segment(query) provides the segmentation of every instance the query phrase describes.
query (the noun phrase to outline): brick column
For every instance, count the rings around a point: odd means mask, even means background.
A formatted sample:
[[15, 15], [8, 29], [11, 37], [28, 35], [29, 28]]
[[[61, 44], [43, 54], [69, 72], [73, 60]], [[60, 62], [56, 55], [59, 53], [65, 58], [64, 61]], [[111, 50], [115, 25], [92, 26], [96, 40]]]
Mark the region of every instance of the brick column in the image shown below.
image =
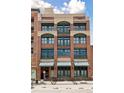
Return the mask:
[[41, 48], [41, 38], [42, 37], [38, 36], [38, 32], [41, 31], [41, 25], [39, 19], [38, 21], [38, 17], [37, 15], [36, 25], [37, 23], [36, 28], [36, 44], [35, 42], [36, 46], [36, 55], [37, 69], [37, 80], [39, 81], [41, 78], [41, 67], [39, 66], [40, 62], [40, 58]]
[[[72, 36], [70, 36], [70, 49], [71, 53], [70, 51], [71, 63], [71, 68], [70, 66], [71, 74], [71, 80], [74, 80], [74, 37]], [[71, 30], [69, 31], [73, 31], [73, 24], [70, 25]]]
[[54, 78], [57, 79], [57, 36], [54, 36]]
[[37, 39], [37, 54], [36, 52], [37, 56], [37, 80], [40, 80], [41, 78], [41, 67], [39, 66], [40, 62], [40, 55], [41, 51], [40, 53], [41, 49], [40, 47], [41, 43], [41, 39], [40, 35]]
[[87, 54], [89, 66], [88, 67], [88, 79], [91, 79], [92, 77], [92, 72], [93, 74], [92, 69], [93, 71], [92, 66], [92, 60], [91, 53], [90, 40], [90, 36], [87, 36]]

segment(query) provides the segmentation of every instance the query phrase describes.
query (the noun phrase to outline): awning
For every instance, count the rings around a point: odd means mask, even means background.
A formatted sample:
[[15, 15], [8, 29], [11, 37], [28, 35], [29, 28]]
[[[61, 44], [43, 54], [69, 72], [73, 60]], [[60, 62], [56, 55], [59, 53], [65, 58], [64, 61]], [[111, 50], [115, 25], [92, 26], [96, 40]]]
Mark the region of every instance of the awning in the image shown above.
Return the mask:
[[71, 62], [57, 62], [57, 66], [71, 66]]
[[89, 63], [86, 61], [77, 61], [73, 63], [75, 64], [73, 65], [78, 66], [89, 66]]
[[44, 67], [49, 67], [54, 66], [54, 62], [41, 62], [39, 65], [39, 66]]

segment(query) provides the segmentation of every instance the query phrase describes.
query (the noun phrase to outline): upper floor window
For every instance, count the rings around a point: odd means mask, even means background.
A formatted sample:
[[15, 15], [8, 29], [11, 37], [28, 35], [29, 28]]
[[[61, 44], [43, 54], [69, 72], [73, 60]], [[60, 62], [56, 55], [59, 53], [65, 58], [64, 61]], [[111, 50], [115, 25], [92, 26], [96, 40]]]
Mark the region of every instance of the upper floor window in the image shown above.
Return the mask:
[[47, 59], [53, 59], [54, 57], [54, 49], [41, 49], [41, 58], [45, 59], [49, 58]]
[[31, 48], [31, 54], [33, 54], [33, 48]]
[[54, 42], [54, 35], [50, 34], [45, 34], [41, 36], [41, 38], [42, 44], [53, 44]]
[[60, 37], [58, 39], [58, 45], [61, 46], [69, 46], [70, 44], [70, 38]]
[[59, 22], [57, 25], [57, 28], [58, 34], [64, 34], [62, 33], [66, 34], [69, 34], [70, 32], [70, 23], [65, 21], [61, 21], [63, 22]]
[[48, 37], [43, 37], [42, 40], [42, 44], [53, 44], [54, 42], [54, 38]]
[[41, 25], [42, 29], [42, 31], [54, 31], [54, 24], [52, 23], [42, 23], [42, 27]]
[[84, 37], [75, 37], [74, 39], [74, 43], [77, 44], [85, 44], [86, 42], [86, 38]]
[[57, 29], [59, 34], [66, 33], [64, 34], [69, 34], [70, 32], [70, 27], [68, 26], [58, 26]]
[[77, 31], [85, 31], [86, 29], [86, 23], [74, 23], [74, 30]]
[[83, 49], [74, 49], [74, 58], [87, 58], [87, 49], [85, 48]]
[[70, 49], [58, 49], [58, 56], [70, 56]]
[[86, 35], [80, 34], [76, 34], [74, 37], [74, 43], [77, 44], [85, 44], [86, 42]]
[[31, 43], [35, 42], [34, 41], [34, 37], [32, 35], [31, 39]]
[[34, 17], [31, 17], [31, 22], [34, 22]]
[[32, 25], [31, 29], [31, 33], [35, 32], [34, 31], [34, 27]]
[[42, 31], [53, 31], [54, 29], [54, 27], [52, 26], [42, 26]]

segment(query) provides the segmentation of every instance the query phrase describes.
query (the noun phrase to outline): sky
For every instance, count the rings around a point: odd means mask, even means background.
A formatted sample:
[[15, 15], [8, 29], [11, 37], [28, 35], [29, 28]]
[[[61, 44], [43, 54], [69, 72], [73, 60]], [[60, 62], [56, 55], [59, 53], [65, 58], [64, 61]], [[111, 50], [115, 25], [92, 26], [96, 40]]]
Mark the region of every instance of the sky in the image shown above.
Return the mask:
[[77, 13], [85, 13], [88, 17], [89, 15], [90, 20], [90, 24], [91, 38], [91, 45], [93, 42], [93, 0], [32, 0], [31, 5], [32, 8], [38, 8], [45, 9], [43, 8], [53, 7], [55, 13], [62, 13], [60, 14], [67, 13], [65, 14], [70, 13], [70, 14]]

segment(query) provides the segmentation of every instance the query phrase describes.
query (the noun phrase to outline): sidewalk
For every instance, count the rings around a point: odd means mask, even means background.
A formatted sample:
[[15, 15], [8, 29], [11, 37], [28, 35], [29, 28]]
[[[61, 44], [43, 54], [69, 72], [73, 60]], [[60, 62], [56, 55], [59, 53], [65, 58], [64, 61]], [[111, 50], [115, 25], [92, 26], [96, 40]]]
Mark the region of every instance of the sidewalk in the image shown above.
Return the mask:
[[[51, 85], [50, 81], [45, 81], [45, 84], [34, 85], [34, 88], [33, 88], [31, 93], [92, 93], [93, 90], [92, 81], [75, 81], [79, 84], [75, 85], [74, 85], [72, 81], [59, 81], [55, 84], [57, 85]], [[82, 82], [84, 83], [81, 83]]]

